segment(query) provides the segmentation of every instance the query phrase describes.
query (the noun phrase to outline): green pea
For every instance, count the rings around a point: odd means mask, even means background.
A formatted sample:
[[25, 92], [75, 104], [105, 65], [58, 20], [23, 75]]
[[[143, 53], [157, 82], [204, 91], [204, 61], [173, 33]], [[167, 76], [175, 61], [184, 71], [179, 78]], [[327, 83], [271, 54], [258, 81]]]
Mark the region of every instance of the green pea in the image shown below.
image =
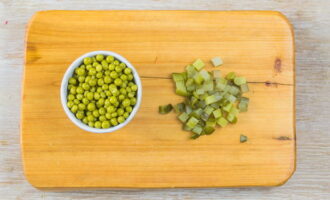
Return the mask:
[[127, 106], [126, 108], [125, 106], [125, 110], [129, 113], [131, 113], [133, 109], [131, 106]]
[[122, 62], [122, 63], [119, 64], [119, 67], [120, 65], [123, 69], [126, 68], [126, 64]]
[[69, 80], [69, 83], [75, 85], [77, 84], [77, 80], [75, 78], [71, 77]]
[[112, 78], [111, 80], [110, 76], [105, 76], [104, 79], [104, 83], [108, 84], [112, 82]]
[[88, 116], [93, 114], [92, 113], [91, 111], [86, 111], [86, 115]]
[[102, 114], [99, 118], [100, 121], [103, 122], [101, 121], [106, 121], [106, 117], [103, 115]]
[[119, 92], [117, 88], [111, 88], [110, 91], [113, 96], [118, 96], [119, 94]]
[[130, 99], [131, 103], [131, 105], [135, 105], [136, 103], [136, 98], [134, 97]]
[[137, 91], [138, 87], [137, 85], [133, 85], [132, 84], [131, 89], [133, 92]]
[[91, 79], [89, 82], [90, 87], [91, 86], [95, 86], [97, 84], [97, 80], [95, 79]]
[[95, 67], [100, 64], [96, 61], [94, 61], [92, 65], [94, 67]]
[[101, 127], [105, 129], [110, 127], [110, 122], [108, 121], [103, 121], [101, 126], [103, 126]]
[[109, 89], [117, 89], [117, 86], [116, 85], [112, 83], [112, 84], [109, 85]]
[[106, 107], [106, 108], [111, 105], [111, 104], [109, 100], [110, 99], [105, 99], [104, 103], [104, 107]]
[[122, 105], [125, 107], [130, 106], [130, 102], [131, 103], [129, 99], [125, 99], [122, 101]]
[[79, 104], [78, 105], [78, 110], [84, 111], [86, 109], [86, 105], [81, 103]]
[[94, 122], [90, 121], [89, 123], [88, 121], [88, 126], [92, 127], [93, 129], [94, 125]]
[[85, 69], [81, 68], [78, 68], [77, 73], [80, 77], [81, 76], [85, 74]]
[[111, 119], [111, 113], [106, 113], [105, 116], [107, 119]]
[[107, 113], [111, 113], [110, 114], [114, 112], [116, 111], [114, 110], [116, 110], [114, 106], [111, 106], [107, 107]]
[[89, 90], [90, 88], [89, 84], [85, 83], [84, 84], [83, 82], [82, 87], [84, 90]]
[[94, 103], [89, 103], [87, 106], [87, 110], [89, 111], [93, 111], [97, 108], [96, 107]]
[[101, 64], [103, 68], [103, 70], [107, 70], [108, 68], [108, 64], [106, 60], [102, 60]]
[[125, 120], [126, 119], [122, 116], [119, 116], [117, 119], [118, 123], [123, 123]]
[[128, 80], [133, 80], [133, 78], [134, 78], [132, 74], [129, 74], [128, 76]]
[[124, 109], [120, 108], [116, 110], [118, 111], [117, 112], [118, 116], [122, 116], [124, 113]]
[[84, 58], [83, 62], [86, 66], [87, 65], [92, 63], [92, 59], [90, 57], [85, 57], [87, 58]]
[[102, 90], [105, 90], [103, 91], [108, 90], [109, 86], [107, 84], [103, 84], [102, 86]]
[[83, 94], [84, 93], [84, 89], [83, 88], [79, 86], [78, 88], [77, 86], [76, 92], [79, 94]]
[[103, 91], [101, 87], [97, 87], [97, 88], [96, 92], [101, 93]]
[[88, 65], [86, 65], [86, 70], [88, 70], [89, 71], [92, 67], [92, 65], [90, 64]]
[[106, 59], [107, 62], [110, 63], [114, 61], [114, 57], [112, 56], [107, 56]]
[[98, 105], [103, 106], [105, 101], [104, 98], [100, 98], [97, 102]]
[[67, 104], [68, 108], [72, 108], [73, 104], [74, 105], [73, 101], [68, 101]]
[[116, 66], [115, 69], [116, 72], [118, 73], [122, 71], [122, 67], [118, 66]]
[[115, 96], [111, 96], [109, 99], [110, 103], [113, 104], [116, 102], [117, 102], [117, 98]]
[[93, 112], [92, 113], [94, 117], [99, 117], [100, 115], [98, 110], [93, 110]]
[[129, 116], [129, 113], [127, 112], [126, 111], [123, 115], [123, 116], [126, 120]]
[[109, 67], [110, 72], [111, 71], [115, 70], [115, 65], [113, 64], [109, 64], [108, 69]]
[[90, 79], [91, 81], [91, 75], [90, 77], [89, 75], [85, 77], [85, 83], [89, 83]]
[[107, 76], [109, 76], [111, 72], [108, 70], [107, 70], [103, 73]]
[[128, 95], [129, 98], [133, 98], [135, 95], [135, 93], [133, 92], [129, 92]]
[[92, 68], [90, 69], [88, 74], [91, 75], [96, 75], [97, 72], [95, 68]]
[[67, 99], [71, 101], [75, 99], [74, 95], [73, 94], [69, 94], [67, 98]]
[[85, 76], [79, 76], [78, 79], [79, 83], [81, 83], [85, 82]]
[[100, 94], [101, 98], [106, 98], [107, 97], [105, 92], [101, 92]]
[[114, 62], [114, 65], [119, 65], [119, 61], [118, 60], [114, 60], [113, 64]]
[[80, 102], [78, 99], [75, 99], [73, 100], [74, 104], [78, 105]]
[[104, 83], [103, 79], [98, 79], [98, 82], [97, 82], [99, 86], [102, 86]]
[[106, 109], [102, 107], [99, 109], [99, 114], [102, 115], [104, 115], [106, 113]]
[[93, 92], [89, 92], [89, 94], [88, 92], [86, 98], [89, 100], [93, 100], [94, 96], [94, 93]]
[[101, 124], [102, 125], [100, 121], [96, 121], [94, 124], [94, 127], [97, 128], [101, 128]]
[[87, 117], [84, 117], [82, 121], [84, 122], [82, 123], [88, 124], [88, 120]]
[[117, 107], [120, 105], [118, 101], [113, 104], [116, 108]]
[[82, 100], [83, 99], [83, 95], [81, 94], [77, 94], [76, 97], [78, 100]]
[[70, 92], [72, 94], [76, 94], [76, 87], [72, 86], [74, 87], [71, 87]]
[[71, 84], [68, 85], [68, 88], [69, 92], [71, 88], [75, 86]]
[[118, 113], [114, 112], [112, 114], [111, 112], [111, 117], [114, 118], [118, 116]]
[[132, 73], [132, 70], [129, 68], [125, 68], [124, 71], [125, 74], [128, 75]]
[[76, 117], [79, 119], [85, 118], [84, 117], [84, 112], [83, 111], [79, 111], [76, 113]]
[[113, 126], [119, 125], [118, 124], [117, 119], [116, 118], [112, 118], [110, 121]]
[[118, 78], [118, 75], [116, 71], [112, 71], [110, 74], [110, 77], [114, 79]]
[[111, 92], [108, 90], [106, 91], [105, 92], [106, 96], [109, 96], [107, 97], [111, 96]]
[[74, 113], [76, 113], [78, 109], [78, 106], [76, 105], [74, 105], [71, 107], [71, 111]]
[[99, 55], [95, 55], [97, 56], [95, 57], [97, 61], [102, 61], [104, 59], [104, 55], [100, 54], [97, 54]]
[[125, 81], [128, 79], [127, 75], [123, 74], [120, 76], [121, 81], [122, 80]]
[[95, 119], [96, 118], [92, 115], [88, 115], [87, 118], [89, 122], [93, 122]]
[[122, 85], [123, 81], [120, 79], [118, 78], [114, 80], [115, 85], [120, 86]]
[[83, 98], [82, 101], [83, 104], [88, 105], [89, 104], [89, 100], [87, 98]]
[[126, 88], [127, 93], [132, 92], [132, 89], [129, 87]]
[[102, 78], [103, 76], [104, 75], [100, 72], [99, 71], [96, 75], [96, 78]]
[[98, 64], [96, 67], [96, 71], [101, 72], [103, 68], [102, 65]]
[[131, 81], [128, 83], [128, 87], [129, 85], [130, 87], [134, 85], [135, 85], [134, 82]]
[[127, 83], [128, 82], [124, 81], [121, 86], [123, 88], [127, 88]]
[[90, 91], [93, 92], [97, 91], [96, 90], [96, 88], [95, 87], [91, 87]]
[[125, 99], [125, 96], [122, 94], [121, 93], [118, 97], [118, 101], [119, 100], [121, 101]]
[[97, 92], [95, 92], [94, 95], [94, 99], [96, 100], [100, 99], [100, 94]]

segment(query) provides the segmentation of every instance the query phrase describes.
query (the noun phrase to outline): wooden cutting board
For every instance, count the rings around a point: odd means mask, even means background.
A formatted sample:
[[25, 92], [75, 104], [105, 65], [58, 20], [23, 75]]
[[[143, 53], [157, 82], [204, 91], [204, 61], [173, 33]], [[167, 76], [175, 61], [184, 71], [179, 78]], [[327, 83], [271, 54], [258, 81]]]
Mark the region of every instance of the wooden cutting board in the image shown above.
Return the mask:
[[[127, 188], [205, 187], [250, 186], [276, 186], [285, 183], [295, 171], [295, 94], [294, 43], [292, 27], [284, 16], [278, 12], [266, 11], [44, 11], [34, 14], [27, 29], [25, 67], [23, 85], [21, 133], [21, 141], [25, 176], [33, 186], [40, 188], [102, 188], [106, 187]], [[116, 52], [127, 58], [137, 69], [142, 79], [143, 89], [143, 99], [139, 112], [130, 124], [117, 132], [105, 134], [95, 134], [84, 131], [75, 126], [65, 114], [61, 106], [59, 93], [61, 80], [70, 63], [84, 53], [97, 50], [108, 50]], [[185, 66], [198, 58], [208, 61], [215, 56], [223, 57], [224, 65], [219, 68], [225, 73], [232, 71], [246, 77], [250, 83], [250, 101], [249, 112], [240, 114], [238, 123], [224, 128], [218, 128], [214, 134], [194, 140], [189, 139], [190, 134], [181, 130], [181, 126], [174, 113], [163, 115], [158, 115], [158, 105], [180, 102], [182, 97], [175, 95], [173, 83], [169, 78], [172, 72], [182, 72]], [[248, 136], [248, 142], [240, 143], [240, 134]], [[207, 62], [207, 69], [212, 69], [211, 64]]]

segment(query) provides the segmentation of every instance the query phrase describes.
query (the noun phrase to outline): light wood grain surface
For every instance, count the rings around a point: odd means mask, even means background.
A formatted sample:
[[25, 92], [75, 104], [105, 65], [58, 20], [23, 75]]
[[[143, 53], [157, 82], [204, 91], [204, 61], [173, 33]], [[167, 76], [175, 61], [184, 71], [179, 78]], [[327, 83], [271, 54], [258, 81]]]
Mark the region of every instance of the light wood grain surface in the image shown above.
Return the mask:
[[[284, 1], [280, 0], [274, 1], [263, 0], [240, 1], [218, 0], [202, 1], [175, 0], [169, 1], [161, 0], [149, 1], [145, 0], [141, 1], [89, 1], [85, 0], [79, 1], [19, 1], [1, 0], [0, 5], [0, 111], [0, 199], [328, 199], [330, 185], [329, 181], [330, 177], [329, 166], [330, 145], [329, 122], [330, 112], [329, 99], [330, 73], [329, 69], [330, 35], [330, 14], [327, 10], [330, 6], [330, 1], [325, 0], [315, 1]], [[174, 9], [231, 10], [279, 10], [287, 16], [295, 28], [296, 44], [296, 85], [297, 139], [297, 170], [293, 176], [285, 185], [275, 188], [199, 189], [130, 190], [92, 191], [56, 192], [45, 192], [37, 190], [27, 183], [22, 173], [19, 127], [21, 96], [21, 83], [23, 64], [23, 47], [26, 24], [35, 11], [49, 9], [158, 9]]]
[[[21, 133], [25, 174], [31, 184], [39, 188], [80, 187], [91, 188], [96, 187], [143, 188], [254, 186], [273, 186], [283, 184], [293, 174], [295, 167], [294, 75], [294, 51], [292, 29], [286, 18], [278, 12], [268, 11], [94, 11], [45, 11], [36, 13], [29, 25], [26, 46], [26, 63], [24, 73]], [[133, 120], [125, 127], [113, 133], [105, 134], [90, 134], [75, 126], [66, 116], [60, 103], [59, 87], [64, 73], [72, 61], [81, 54], [100, 49], [110, 50], [119, 53], [129, 59], [140, 75], [143, 87], [142, 102], [139, 110]], [[249, 112], [240, 114], [238, 123], [222, 129], [218, 128], [214, 134], [189, 141], [190, 134], [182, 130], [181, 126], [174, 113], [165, 116], [158, 113], [158, 106], [169, 102], [178, 103], [183, 99], [174, 93], [173, 81], [168, 78], [172, 72], [184, 71], [184, 66], [192, 62], [198, 57], [208, 62], [214, 55], [221, 55], [225, 64], [220, 68], [224, 74], [233, 71], [248, 78], [250, 91], [246, 94], [250, 99]], [[249, 142], [240, 145], [239, 138], [240, 133], [249, 136]], [[214, 69], [209, 61], [204, 68], [210, 71]]]

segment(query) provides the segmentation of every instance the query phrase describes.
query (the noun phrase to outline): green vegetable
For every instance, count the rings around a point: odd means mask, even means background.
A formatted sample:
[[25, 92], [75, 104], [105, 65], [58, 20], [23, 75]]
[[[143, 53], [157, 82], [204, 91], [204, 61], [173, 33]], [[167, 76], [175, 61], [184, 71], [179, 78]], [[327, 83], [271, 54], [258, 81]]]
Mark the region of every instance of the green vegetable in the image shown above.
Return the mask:
[[234, 79], [234, 83], [239, 86], [245, 84], [246, 84], [246, 79], [243, 77], [235, 77]]
[[222, 65], [223, 63], [222, 59], [219, 57], [215, 57], [211, 59], [211, 61], [214, 67], [217, 67]]
[[[238, 113], [247, 111], [248, 107], [249, 99], [242, 96], [243, 93], [248, 92], [248, 85], [244, 77], [239, 77], [233, 72], [228, 73], [225, 78], [221, 77], [221, 70], [214, 70], [213, 72], [209, 72], [202, 68], [205, 66], [204, 61], [198, 59], [192, 64], [187, 66], [185, 72], [171, 74], [176, 87], [176, 94], [185, 97], [185, 101], [174, 106], [174, 111], [177, 113], [179, 121], [183, 124], [183, 130], [192, 132], [191, 138], [195, 139], [203, 135], [208, 135], [214, 133], [217, 125], [221, 127], [226, 127], [229, 123], [234, 124], [238, 122]], [[167, 104], [169, 105], [159, 107], [159, 113], [164, 114], [170, 112], [172, 109], [172, 104]], [[211, 62], [216, 66], [220, 66], [222, 62], [221, 58], [216, 57]]]
[[228, 123], [228, 121], [223, 117], [222, 117], [217, 120], [217, 124], [222, 127], [225, 127]]
[[204, 62], [200, 59], [197, 59], [192, 65], [199, 71], [200, 70], [205, 66]]
[[188, 120], [189, 116], [187, 113], [183, 112], [184, 113], [181, 113], [178, 117], [179, 120], [184, 123], [185, 122]]
[[173, 108], [174, 107], [170, 104], [166, 104], [168, 105], [160, 106], [159, 107], [159, 113], [162, 114], [166, 114], [170, 112]]
[[240, 143], [245, 143], [248, 139], [248, 137], [244, 135], [240, 135]]
[[112, 56], [106, 56], [99, 54], [93, 57], [88, 57], [84, 58], [80, 66], [75, 69], [73, 75], [69, 78], [68, 82], [67, 105], [71, 112], [75, 114], [76, 118], [80, 120], [87, 125], [94, 128], [109, 128], [125, 121], [131, 113], [136, 102], [136, 99], [138, 88], [134, 81], [134, 77], [131, 69]]

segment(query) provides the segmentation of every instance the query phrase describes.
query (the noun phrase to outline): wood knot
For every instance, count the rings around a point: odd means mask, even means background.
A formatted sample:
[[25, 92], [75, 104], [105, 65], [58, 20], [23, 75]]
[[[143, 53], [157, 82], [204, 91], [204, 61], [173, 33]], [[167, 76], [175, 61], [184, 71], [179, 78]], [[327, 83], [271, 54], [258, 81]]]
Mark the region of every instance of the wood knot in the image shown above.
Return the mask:
[[287, 136], [281, 136], [279, 137], [273, 139], [284, 141], [282, 140], [291, 140], [291, 138]]
[[266, 81], [265, 84], [267, 87], [272, 87], [270, 86], [277, 87], [278, 87], [278, 83], [274, 82]]
[[277, 73], [281, 73], [282, 69], [281, 63], [281, 59], [277, 58], [276, 59], [274, 65], [274, 71]]

